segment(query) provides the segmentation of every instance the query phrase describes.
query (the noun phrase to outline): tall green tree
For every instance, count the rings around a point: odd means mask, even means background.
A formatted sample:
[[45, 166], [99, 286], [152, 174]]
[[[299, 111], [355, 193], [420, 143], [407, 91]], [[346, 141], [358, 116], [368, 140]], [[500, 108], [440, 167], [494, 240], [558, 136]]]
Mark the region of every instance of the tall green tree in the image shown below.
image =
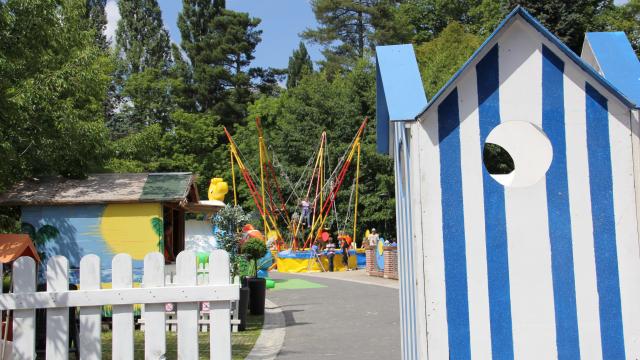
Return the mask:
[[311, 5], [319, 26], [315, 29], [307, 28], [300, 36], [309, 41], [322, 45], [325, 58], [321, 65], [329, 70], [329, 73], [353, 66], [357, 60], [367, 56], [376, 44], [400, 42], [407, 39], [407, 24], [402, 17], [395, 18], [397, 5], [405, 0], [312, 0]]
[[609, 31], [623, 31], [629, 39], [635, 51], [637, 56], [640, 56], [640, 0], [630, 0], [627, 3], [610, 7], [606, 10], [597, 18], [595, 26], [590, 30]]
[[370, 37], [374, 30], [371, 21], [371, 9], [379, 2], [375, 0], [311, 0], [312, 9], [319, 24], [318, 29], [307, 29], [300, 35], [305, 39], [318, 43], [326, 47], [324, 53], [350, 58], [363, 58], [367, 49], [371, 46]]
[[437, 37], [430, 41], [422, 44], [416, 47], [416, 54], [426, 94], [430, 98], [434, 96], [437, 92], [446, 82], [464, 63], [482, 43], [482, 38], [471, 33], [466, 32], [463, 25], [454, 21], [449, 24]]
[[505, 4], [509, 10], [518, 5], [523, 6], [544, 25], [564, 42], [568, 46], [577, 53], [580, 53], [585, 33], [589, 30], [594, 28], [597, 23], [597, 17], [612, 7], [613, 7], [613, 0], [575, 0], [571, 1], [559, 0], [549, 0], [545, 1], [529, 0], [507, 0]]
[[242, 121], [246, 115], [246, 106], [253, 98], [251, 91], [251, 77], [248, 71], [256, 47], [261, 40], [261, 31], [256, 29], [261, 21], [244, 13], [239, 13], [225, 9], [225, 2], [217, 0], [210, 1], [190, 0], [183, 0], [183, 8], [177, 20], [182, 39], [181, 47], [187, 57], [190, 73], [187, 77], [187, 92], [193, 96], [190, 110], [200, 112], [210, 112], [220, 117], [222, 124], [230, 127], [234, 123]]
[[287, 88], [291, 88], [295, 87], [302, 77], [309, 74], [313, 72], [313, 64], [311, 60], [310, 56], [304, 43], [301, 41], [299, 45], [298, 49], [294, 50], [292, 56], [289, 57], [287, 72], [287, 83], [286, 81]]
[[[474, 19], [470, 14], [476, 6], [481, 5], [479, 0], [408, 0], [400, 6], [399, 11], [406, 20], [413, 27], [414, 33], [414, 42], [420, 43], [432, 40], [441, 32], [453, 21], [463, 24], [468, 24], [473, 23]], [[502, 0], [486, 0], [491, 3], [498, 3]]]
[[116, 49], [120, 56], [125, 76], [142, 72], [147, 68], [166, 69], [170, 63], [171, 55], [169, 35], [163, 24], [161, 13], [157, 0], [119, 0], [118, 5], [121, 16], [116, 32]]
[[171, 98], [171, 82], [168, 76], [171, 64], [171, 50], [168, 32], [164, 27], [159, 6], [157, 0], [120, 0], [118, 4], [121, 16], [116, 33], [116, 53], [118, 57], [118, 67], [115, 78], [115, 87], [117, 92], [114, 97], [118, 111], [113, 112], [113, 117], [109, 123], [113, 137], [118, 138], [141, 130], [145, 127], [158, 122], [163, 129], [167, 130], [171, 128], [170, 114], [173, 109], [173, 102]]
[[95, 40], [98, 46], [102, 49], [106, 51], [109, 47], [109, 43], [104, 33], [107, 23], [105, 8], [106, 4], [106, 0], [86, 0], [87, 8], [87, 12], [90, 22], [91, 26], [95, 32]]
[[0, 4], [0, 102], [0, 148], [4, 158], [0, 165], [0, 190], [25, 177], [57, 174], [74, 177], [81, 177], [93, 170], [99, 169], [107, 157], [107, 133], [104, 123], [103, 103], [112, 67], [109, 57], [95, 44], [95, 29], [88, 19], [86, 3], [68, 0], [9, 0]]

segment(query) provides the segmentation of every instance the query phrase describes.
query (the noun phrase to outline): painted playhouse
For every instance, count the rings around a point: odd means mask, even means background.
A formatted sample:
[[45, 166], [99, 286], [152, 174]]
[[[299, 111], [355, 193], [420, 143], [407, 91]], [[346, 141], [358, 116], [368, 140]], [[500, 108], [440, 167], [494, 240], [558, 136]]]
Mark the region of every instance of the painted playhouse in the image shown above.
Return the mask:
[[[427, 100], [411, 45], [378, 47], [377, 52], [378, 82], [378, 150], [391, 153], [395, 160], [403, 359], [601, 359], [635, 359], [640, 357], [640, 257], [638, 226], [640, 211], [640, 146], [639, 138], [640, 64], [624, 33], [587, 33], [580, 57], [574, 53], [522, 8], [516, 8], [438, 93]], [[509, 154], [514, 166], [506, 173], [489, 172], [486, 154], [490, 146], [497, 146]]]
[[[88, 254], [98, 254], [103, 268], [102, 281], [108, 284], [111, 280], [110, 270], [112, 257], [118, 253], [127, 253], [132, 256], [134, 264], [134, 274], [141, 274], [144, 255], [157, 250], [164, 254], [166, 263], [172, 263], [179, 252], [191, 243], [198, 247], [194, 240], [207, 242], [207, 236], [212, 234], [211, 226], [204, 221], [194, 219], [185, 221], [186, 212], [212, 213], [225, 204], [221, 202], [200, 202], [195, 183], [195, 176], [190, 173], [143, 173], [139, 174], [94, 174], [83, 180], [75, 180], [56, 177], [21, 182], [13, 188], [0, 196], [0, 206], [19, 206], [21, 210], [21, 219], [23, 230], [31, 235], [39, 250], [47, 258], [57, 254], [69, 258], [72, 281], [77, 282], [77, 271], [81, 257]], [[140, 277], [133, 280], [139, 283]]]

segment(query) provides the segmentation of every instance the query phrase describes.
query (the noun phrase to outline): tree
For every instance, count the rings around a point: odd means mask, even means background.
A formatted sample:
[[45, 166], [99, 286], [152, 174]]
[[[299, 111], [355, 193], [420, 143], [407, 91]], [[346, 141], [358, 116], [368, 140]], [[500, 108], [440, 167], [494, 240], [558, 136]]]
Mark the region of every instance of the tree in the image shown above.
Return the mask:
[[451, 22], [435, 39], [420, 45], [416, 49], [416, 54], [427, 97], [433, 97], [437, 92], [446, 82], [464, 63], [481, 44], [483, 40], [478, 36], [466, 32], [463, 26], [457, 22]]
[[244, 243], [241, 248], [242, 253], [247, 259], [253, 263], [252, 270], [252, 276], [257, 279], [258, 267], [258, 260], [265, 256], [267, 252], [267, 247], [263, 240], [254, 238], [251, 238]]
[[311, 4], [319, 27], [315, 29], [307, 28], [300, 36], [305, 39], [323, 46], [324, 61], [320, 61], [321, 68], [326, 69], [329, 76], [352, 68], [358, 59], [369, 56], [376, 45], [407, 42], [411, 40], [411, 27], [406, 18], [398, 12], [398, 6], [406, 0], [313, 0]]
[[282, 88], [281, 89], [280, 83], [284, 81], [287, 76], [287, 69], [283, 69], [255, 67], [249, 69], [248, 73], [252, 81], [253, 94], [257, 93], [268, 96], [278, 96]]
[[[480, 1], [476, 0], [464, 1], [466, 0], [456, 0], [452, 1], [444, 0], [409, 0], [400, 5], [399, 11], [402, 15], [412, 26], [414, 30], [414, 42], [419, 43], [430, 41], [436, 37], [453, 21], [466, 25], [472, 23], [474, 19], [469, 15], [476, 6], [480, 5]], [[502, 0], [485, 0], [493, 4], [497, 3]]]
[[240, 255], [242, 235], [238, 230], [242, 228], [250, 220], [250, 216], [243, 211], [242, 207], [227, 205], [215, 214], [212, 220], [213, 224], [218, 230], [217, 236], [218, 238], [218, 246], [229, 254], [230, 270], [233, 279], [240, 274], [240, 268], [242, 256]]
[[372, 9], [371, 16], [371, 23], [375, 31], [372, 35], [372, 42], [377, 45], [385, 45], [402, 44], [411, 42], [413, 38], [415, 29], [413, 24], [409, 20], [408, 14], [401, 12], [402, 4], [407, 0], [387, 0], [381, 1]]
[[301, 41], [297, 50], [294, 50], [293, 54], [289, 58], [288, 66], [287, 71], [287, 88], [291, 88], [295, 87], [302, 77], [309, 74], [313, 72], [313, 64], [309, 55], [306, 47], [302, 41]]
[[[362, 146], [361, 161], [359, 220], [359, 235], [367, 226], [391, 231], [395, 225], [394, 185], [391, 159], [375, 151], [375, 120], [375, 66], [367, 59], [362, 59], [355, 63], [352, 71], [346, 74], [330, 77], [323, 71], [312, 73], [302, 78], [295, 87], [284, 90], [279, 97], [261, 97], [249, 107], [250, 120], [260, 117], [265, 131], [265, 138], [274, 157], [274, 165], [282, 183], [285, 199], [291, 196], [289, 203], [290, 214], [295, 211], [302, 193], [299, 187], [295, 193], [292, 189], [302, 176], [317, 147], [322, 131], [327, 131], [329, 152], [327, 168], [333, 170], [349, 146], [357, 129], [366, 115], [370, 118]], [[345, 217], [348, 211], [355, 170], [354, 161], [344, 182], [337, 201], [339, 218], [331, 215], [326, 225], [339, 230], [349, 230], [352, 225], [352, 215]], [[246, 126], [238, 128], [235, 139], [248, 167], [259, 170], [255, 125], [253, 121], [249, 121]], [[250, 208], [254, 206], [242, 181], [238, 177], [240, 202]], [[307, 168], [306, 177], [310, 176]]]
[[558, 37], [570, 48], [576, 53], [580, 53], [585, 33], [590, 29], [594, 28], [597, 23], [598, 16], [609, 9], [613, 6], [613, 0], [576, 0], [572, 1], [558, 0], [549, 0], [545, 1], [531, 0], [506, 0], [507, 9], [511, 9], [518, 5], [523, 6], [548, 29]]
[[0, 165], [0, 191], [14, 182], [25, 177], [58, 174], [73, 177], [82, 177], [89, 172], [100, 168], [108, 154], [107, 133], [104, 123], [103, 103], [112, 67], [109, 57], [95, 44], [95, 31], [88, 20], [86, 3], [75, 1], [38, 0], [30, 1], [10, 0], [0, 4], [0, 99], [0, 146], [4, 158]]
[[640, 0], [631, 0], [626, 3], [619, 6], [614, 6], [610, 7], [606, 10], [596, 19], [596, 23], [591, 30], [594, 31], [623, 31], [629, 39], [635, 51], [637, 56], [640, 56]]
[[112, 111], [109, 122], [113, 138], [119, 138], [141, 130], [145, 127], [158, 122], [166, 130], [171, 129], [170, 113], [173, 109], [173, 101], [171, 97], [171, 82], [168, 77], [171, 64], [171, 55], [169, 35], [163, 25], [160, 8], [156, 0], [120, 0], [118, 4], [121, 16], [116, 33], [116, 50], [118, 67], [115, 75], [112, 107], [118, 110]]
[[104, 33], [107, 23], [105, 8], [106, 4], [106, 0], [87, 0], [87, 11], [90, 23], [95, 32], [95, 39], [96, 43], [102, 50], [106, 51], [109, 47], [109, 43]]
[[224, 9], [224, 1], [209, 1], [183, 0], [183, 9], [178, 18], [178, 25], [182, 38], [181, 46], [188, 59], [189, 69], [186, 86], [193, 99], [190, 109], [199, 112], [211, 112], [220, 117], [222, 124], [229, 127], [236, 122], [243, 120], [246, 115], [246, 106], [253, 98], [251, 91], [251, 78], [247, 69], [254, 57], [255, 48], [261, 40], [261, 31], [256, 29], [261, 21], [246, 14]]
[[170, 65], [170, 44], [168, 32], [163, 25], [160, 8], [156, 0], [119, 0], [118, 5], [121, 16], [116, 33], [116, 50], [122, 60], [123, 77], [133, 74], [140, 73], [149, 68], [165, 70]]
[[364, 58], [366, 49], [371, 47], [370, 37], [373, 32], [373, 27], [371, 23], [371, 8], [379, 2], [375, 0], [312, 0], [311, 5], [316, 18], [320, 26], [316, 29], [307, 29], [300, 35], [305, 39], [318, 43], [326, 47], [324, 52], [348, 58]]

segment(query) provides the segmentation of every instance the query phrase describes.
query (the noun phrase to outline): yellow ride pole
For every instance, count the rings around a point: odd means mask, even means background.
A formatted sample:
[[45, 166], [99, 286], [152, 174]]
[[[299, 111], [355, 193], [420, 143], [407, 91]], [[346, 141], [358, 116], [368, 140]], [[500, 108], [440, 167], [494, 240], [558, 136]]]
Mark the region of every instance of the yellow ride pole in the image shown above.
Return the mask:
[[[346, 162], [351, 162], [352, 159], [355, 153], [356, 147], [360, 146], [360, 136], [361, 134], [359, 133], [356, 138], [352, 147], [350, 150], [349, 154], [347, 157]], [[328, 210], [327, 215], [324, 215], [320, 214], [320, 220], [318, 229], [320, 229], [323, 227], [330, 212]], [[312, 234], [311, 232], [309, 235], [309, 239], [311, 238]], [[315, 226], [312, 226], [312, 230], [313, 230]]]
[[353, 234], [352, 242], [356, 241], [357, 218], [358, 202], [358, 187], [359, 183], [360, 165], [361, 145], [362, 144], [358, 143], [357, 157], [355, 181], [355, 196], [354, 211]]
[[268, 229], [266, 215], [265, 192], [264, 185], [264, 164], [262, 143], [263, 139], [261, 132], [259, 138], [259, 155], [260, 165], [261, 187], [262, 205], [263, 211], [264, 235], [266, 240]]
[[[322, 198], [323, 200], [322, 194], [323, 188], [322, 190], [323, 184], [323, 170], [324, 148], [324, 136], [323, 138], [323, 142], [321, 142], [321, 146], [319, 151], [318, 174], [318, 184], [320, 196], [320, 200], [319, 203], [320, 207], [320, 211], [322, 211], [322, 204], [323, 206]], [[316, 215], [316, 211], [314, 210], [311, 227], [310, 226], [309, 240], [313, 235], [313, 231], [315, 227], [317, 218]], [[314, 199], [314, 203], [315, 201], [317, 199]], [[318, 207], [313, 207], [316, 208]]]
[[[323, 139], [325, 137], [321, 137], [321, 143], [318, 151], [318, 155], [316, 156], [316, 160], [315, 160], [312, 174], [311, 183], [309, 186], [309, 190], [311, 188], [316, 172], [316, 171], [318, 167], [321, 154]], [[298, 232], [300, 229], [300, 225], [302, 222], [302, 218], [301, 215], [294, 227], [294, 234], [293, 238], [295, 242], [297, 239]]]

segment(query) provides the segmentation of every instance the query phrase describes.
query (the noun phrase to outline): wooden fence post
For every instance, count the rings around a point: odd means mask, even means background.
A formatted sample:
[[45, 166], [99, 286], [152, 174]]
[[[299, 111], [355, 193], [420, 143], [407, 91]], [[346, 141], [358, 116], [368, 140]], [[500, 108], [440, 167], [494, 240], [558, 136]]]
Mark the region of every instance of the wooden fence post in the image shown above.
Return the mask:
[[[159, 304], [144, 304], [144, 310], [145, 332], [145, 359], [159, 359], [164, 358], [166, 351], [165, 311], [164, 304]], [[143, 285], [145, 288], [158, 287], [165, 287], [164, 270], [164, 266], [165, 260], [163, 255], [158, 252], [146, 254], [144, 261], [144, 266]]]
[[[98, 306], [91, 307], [80, 307], [80, 321], [79, 346], [80, 356], [82, 360], [97, 360], [101, 359], [101, 322], [102, 308]], [[92, 254], [83, 257], [80, 262], [80, 290], [97, 290], [101, 288], [101, 282], [100, 259], [97, 255]]]
[[[199, 309], [198, 302], [184, 302], [178, 304], [177, 314], [178, 320], [178, 352], [183, 359], [197, 359], [199, 354], [198, 349], [198, 331]], [[176, 260], [177, 278], [175, 284], [183, 286], [197, 286], [197, 275], [196, 254], [192, 251], [183, 251], [178, 255]]]
[[[112, 306], [112, 323], [113, 333], [112, 351], [113, 359], [134, 359], [134, 332], [133, 305], [130, 305], [116, 305]], [[112, 261], [112, 285], [113, 289], [132, 288], [132, 263], [130, 255], [126, 254], [117, 254]]]
[[[14, 310], [13, 328], [14, 342], [13, 356], [17, 359], [35, 359], [35, 309], [27, 309], [23, 310]], [[21, 257], [14, 262], [13, 267], [13, 293], [31, 293], [36, 291], [36, 268], [34, 260], [29, 257]]]
[[[62, 308], [52, 308], [46, 310], [46, 358], [51, 359], [68, 359], [69, 335], [69, 308], [64, 307]], [[47, 292], [65, 292], [69, 291], [69, 267], [67, 258], [60, 256], [53, 256], [48, 260], [47, 265], [46, 277], [47, 281]]]
[[[231, 360], [231, 356], [230, 307], [231, 301], [215, 301], [210, 303], [210, 359]], [[230, 277], [229, 256], [227, 252], [223, 250], [215, 250], [210, 253], [209, 262], [209, 285], [226, 285], [230, 283]]]

